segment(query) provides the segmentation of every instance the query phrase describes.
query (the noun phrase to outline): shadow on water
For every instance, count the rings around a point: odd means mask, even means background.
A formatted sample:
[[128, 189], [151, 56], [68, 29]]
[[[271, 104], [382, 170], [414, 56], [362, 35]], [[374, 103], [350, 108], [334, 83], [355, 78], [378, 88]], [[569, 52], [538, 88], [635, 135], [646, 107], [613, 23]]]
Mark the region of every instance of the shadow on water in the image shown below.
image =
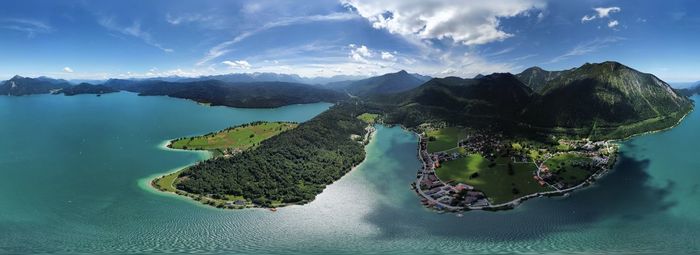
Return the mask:
[[473, 211], [464, 213], [464, 217], [458, 218], [451, 214], [438, 214], [429, 212], [418, 204], [418, 197], [382, 203], [366, 217], [366, 221], [378, 227], [381, 231], [380, 238], [388, 239], [410, 237], [418, 233], [472, 240], [509, 241], [541, 238], [554, 233], [575, 230], [606, 220], [615, 220], [631, 222], [638, 221], [648, 216], [664, 212], [677, 204], [666, 200], [675, 187], [671, 181], [664, 187], [654, 187], [649, 184], [651, 177], [646, 171], [649, 166], [649, 160], [638, 160], [621, 154], [615, 169], [602, 179], [593, 187], [578, 191], [565, 198], [541, 198], [527, 201], [515, 210], [496, 212]]

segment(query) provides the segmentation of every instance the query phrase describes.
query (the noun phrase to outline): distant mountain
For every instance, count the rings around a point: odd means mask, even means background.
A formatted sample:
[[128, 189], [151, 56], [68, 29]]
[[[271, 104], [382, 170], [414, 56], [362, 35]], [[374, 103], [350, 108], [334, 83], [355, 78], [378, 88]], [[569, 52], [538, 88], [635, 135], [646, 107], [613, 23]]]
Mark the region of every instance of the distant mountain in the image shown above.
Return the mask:
[[427, 77], [414, 74], [410, 74], [403, 70], [396, 73], [390, 73], [345, 84], [343, 88], [335, 88], [344, 90], [353, 95], [360, 96], [383, 95], [388, 94], [392, 94], [407, 91], [418, 87], [426, 81]]
[[82, 83], [80, 84], [64, 88], [56, 93], [62, 93], [67, 96], [82, 94], [102, 94], [118, 92], [119, 90], [109, 86], [101, 85], [94, 85], [86, 83]]
[[0, 95], [11, 95], [16, 96], [36, 94], [44, 94], [49, 93], [54, 90], [62, 89], [71, 86], [67, 81], [63, 80], [49, 78], [45, 77], [32, 78], [17, 76], [15, 76], [9, 80], [5, 81], [0, 84]]
[[696, 83], [692, 83], [688, 84], [685, 88], [677, 89], [678, 93], [689, 97], [692, 96], [699, 94], [700, 94], [700, 82], [694, 82]]
[[297, 75], [293, 74], [265, 73], [236, 73], [220, 75], [203, 76], [195, 78], [183, 78], [176, 80], [179, 82], [188, 82], [197, 81], [216, 80], [226, 82], [281, 82], [300, 83], [304, 83], [303, 78]]
[[141, 81], [117, 80], [110, 80], [104, 84], [113, 88], [139, 93], [143, 96], [167, 96], [192, 100], [203, 103], [209, 103], [213, 105], [221, 105], [233, 107], [252, 108], [271, 108], [294, 104], [325, 102], [333, 103], [346, 98], [345, 94], [304, 84], [281, 82], [256, 82], [234, 83], [214, 80], [187, 82]]
[[338, 75], [330, 77], [304, 77], [294, 74], [285, 74], [266, 72], [257, 72], [253, 73], [237, 73], [218, 75], [203, 76], [192, 78], [184, 78], [180, 77], [176, 78], [172, 77], [168, 80], [161, 78], [152, 78], [158, 80], [182, 82], [202, 81], [209, 80], [217, 80], [227, 82], [278, 82], [301, 83], [313, 85], [325, 85], [329, 83], [345, 81], [358, 80], [366, 77], [364, 76], [342, 75]]
[[581, 133], [596, 130], [610, 136], [621, 137], [636, 133], [668, 127], [676, 124], [678, 120], [693, 108], [693, 104], [687, 97], [680, 95], [667, 84], [651, 74], [642, 73], [616, 62], [605, 62], [597, 64], [586, 64], [580, 67], [564, 71], [551, 72], [536, 68], [531, 68], [518, 75], [504, 74], [494, 74], [474, 79], [464, 79], [453, 77], [432, 80], [417, 88], [390, 98], [384, 99], [384, 103], [392, 103], [396, 105], [391, 117], [405, 124], [419, 124], [427, 120], [453, 122], [468, 121], [473, 118], [492, 118], [540, 129], [552, 129], [573, 130]]
[[366, 76], [352, 75], [334, 75], [336, 76], [326, 77], [302, 77], [304, 83], [308, 84], [326, 86], [333, 83], [344, 82], [349, 82], [364, 79], [368, 77]]

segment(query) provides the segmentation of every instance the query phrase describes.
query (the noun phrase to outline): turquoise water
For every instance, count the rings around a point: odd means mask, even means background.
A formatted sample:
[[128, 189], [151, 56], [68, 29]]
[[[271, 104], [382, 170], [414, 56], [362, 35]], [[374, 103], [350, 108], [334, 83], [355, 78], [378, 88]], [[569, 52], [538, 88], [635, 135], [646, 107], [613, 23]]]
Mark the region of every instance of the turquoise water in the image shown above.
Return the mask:
[[155, 192], [145, 184], [149, 177], [201, 160], [205, 153], [165, 151], [158, 146], [166, 139], [204, 133], [255, 120], [305, 121], [328, 108], [329, 104], [298, 105], [274, 109], [238, 109], [202, 106], [188, 101], [163, 97], [138, 97], [127, 92], [96, 97], [87, 95], [71, 97], [58, 96], [0, 97], [0, 254], [33, 253], [124, 253], [283, 254], [530, 253], [700, 253], [700, 200], [697, 195], [700, 183], [700, 159], [695, 145], [700, 142], [700, 114], [694, 112], [678, 127], [670, 131], [636, 138], [623, 144], [621, 160], [614, 170], [596, 185], [565, 198], [537, 199], [527, 202], [515, 210], [502, 212], [469, 212], [460, 218], [450, 214], [435, 214], [423, 208], [409, 186], [419, 166], [416, 156], [416, 137], [402, 129], [379, 127], [374, 139], [367, 147], [368, 156], [364, 163], [329, 187], [309, 205], [282, 208], [275, 213], [264, 210], [221, 210], [200, 205], [176, 196]]

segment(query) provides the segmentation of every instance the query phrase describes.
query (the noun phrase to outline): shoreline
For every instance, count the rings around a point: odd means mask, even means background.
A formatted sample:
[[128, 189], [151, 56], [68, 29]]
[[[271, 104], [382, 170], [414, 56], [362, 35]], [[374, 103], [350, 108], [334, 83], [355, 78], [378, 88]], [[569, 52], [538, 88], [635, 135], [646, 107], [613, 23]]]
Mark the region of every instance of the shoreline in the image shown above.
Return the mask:
[[[197, 162], [184, 166], [175, 168], [165, 173], [154, 174], [138, 181], [146, 180], [147, 184], [151, 191], [155, 191], [162, 194], [173, 195], [197, 204], [216, 209], [230, 209], [234, 210], [251, 209], [265, 209], [275, 212], [277, 208], [307, 204], [315, 200], [316, 196], [320, 194], [316, 194], [313, 199], [296, 203], [282, 203], [273, 207], [265, 207], [255, 204], [247, 202], [245, 206], [240, 206], [232, 207], [226, 206], [220, 207], [214, 204], [208, 203], [209, 201], [218, 202], [226, 202], [226, 201], [209, 198], [198, 194], [191, 193], [171, 187], [176, 190], [175, 192], [164, 190], [158, 187], [156, 183], [159, 180], [169, 175], [181, 172], [197, 163]], [[157, 147], [162, 150], [180, 152], [194, 152], [207, 154], [207, 156], [201, 160], [208, 160], [214, 158], [213, 153], [207, 150], [192, 150], [176, 149], [169, 147], [174, 139], [168, 139], [159, 143]], [[361, 142], [364, 148], [373, 140], [376, 133], [376, 127], [370, 123], [366, 129], [367, 131], [364, 136], [366, 139]], [[365, 161], [364, 160], [353, 167], [343, 175], [343, 177], [354, 170]], [[340, 178], [325, 186], [331, 185], [341, 179], [341, 178]]]
[[[460, 207], [448, 205], [441, 202], [437, 201], [435, 205], [428, 205], [424, 204], [425, 207], [441, 212], [447, 211], [457, 213], [474, 210], [491, 211], [511, 210], [516, 208], [524, 202], [531, 199], [542, 197], [560, 197], [565, 196], [578, 190], [582, 190], [594, 184], [608, 173], [613, 170], [618, 161], [617, 159], [619, 151], [616, 151], [615, 153], [613, 166], [599, 170], [577, 185], [563, 190], [557, 190], [533, 193], [505, 202], [493, 205], [489, 203], [487, 206], [470, 206]], [[405, 129], [415, 135], [419, 140], [418, 145], [417, 156], [422, 163], [420, 168], [417, 173], [418, 178], [410, 185], [413, 191], [422, 199], [426, 199], [430, 200], [423, 192], [420, 188], [419, 183], [425, 175], [425, 171], [424, 167], [426, 163], [421, 156], [421, 134], [411, 130]], [[604, 140], [605, 141], [619, 145], [612, 140]], [[436, 175], [435, 176], [439, 182], [445, 183]], [[436, 209], [437, 205], [442, 208]]]
[[[562, 190], [558, 190], [529, 194], [519, 198], [514, 199], [510, 201], [494, 205], [482, 206], [475, 207], [471, 206], [456, 208], [456, 207], [439, 203], [442, 208], [450, 209], [451, 210], [438, 209], [438, 211], [446, 211], [458, 213], [464, 211], [477, 210], [490, 211], [511, 210], [516, 208], [525, 201], [535, 198], [542, 197], [558, 197], [567, 196], [571, 193], [590, 187], [614, 169], [618, 161], [619, 154], [619, 150], [615, 152], [613, 166], [598, 171], [594, 173], [578, 185]], [[655, 134], [671, 130], [682, 124], [686, 117], [690, 115], [695, 110], [694, 106], [690, 111], [686, 112], [674, 125], [667, 127], [635, 134], [625, 137], [616, 139], [602, 140], [603, 141], [614, 144], [618, 146], [623, 142], [627, 141], [640, 136]], [[422, 199], [426, 199], [425, 195], [420, 192], [419, 182], [424, 174], [424, 167], [425, 163], [421, 157], [421, 135], [412, 129], [409, 129], [402, 125], [398, 125], [403, 129], [412, 133], [419, 139], [418, 144], [417, 156], [422, 163], [422, 165], [417, 174], [420, 177], [410, 184], [412, 190]], [[432, 208], [435, 206], [425, 206], [428, 208]], [[436, 176], [440, 182], [443, 182]]]

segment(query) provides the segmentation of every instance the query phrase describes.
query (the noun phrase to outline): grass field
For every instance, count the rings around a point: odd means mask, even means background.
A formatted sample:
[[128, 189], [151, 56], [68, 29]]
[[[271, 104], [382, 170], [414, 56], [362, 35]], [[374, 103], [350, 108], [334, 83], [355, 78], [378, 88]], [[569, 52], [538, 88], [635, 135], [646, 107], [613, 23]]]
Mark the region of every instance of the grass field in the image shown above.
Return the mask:
[[464, 129], [453, 127], [442, 128], [442, 129], [427, 131], [426, 133], [429, 138], [427, 148], [430, 153], [451, 149], [457, 147], [458, 140], [465, 138], [466, 136]]
[[242, 150], [246, 150], [258, 146], [260, 142], [287, 130], [297, 127], [299, 124], [284, 122], [257, 122], [252, 124], [233, 127], [220, 131], [206, 135], [179, 139], [172, 141], [170, 147], [177, 149], [202, 150], [210, 150], [214, 151], [223, 149], [234, 148]]
[[578, 166], [573, 165], [578, 162], [583, 163], [587, 165], [591, 162], [590, 158], [585, 157], [574, 154], [569, 153], [555, 156], [545, 162], [545, 164], [549, 167], [550, 171], [563, 178], [564, 182], [569, 185], [576, 185], [582, 182], [588, 178], [592, 173], [586, 168]]
[[364, 113], [360, 115], [357, 118], [369, 124], [374, 124], [379, 116], [378, 114]]
[[160, 189], [164, 191], [171, 192], [176, 192], [176, 190], [174, 187], [174, 183], [180, 173], [180, 171], [178, 171], [164, 176], [155, 180], [155, 186]]
[[[436, 170], [436, 173], [441, 180], [446, 182], [451, 181], [468, 184], [484, 192], [493, 204], [503, 203], [530, 194], [543, 191], [549, 191], [550, 187], [541, 187], [533, 178], [533, 173], [536, 169], [535, 165], [531, 163], [512, 163], [513, 171], [512, 176], [509, 172], [509, 165], [510, 159], [504, 158], [499, 158], [493, 163], [482, 156], [478, 154], [472, 154], [466, 157], [443, 163], [441, 167]], [[478, 177], [472, 177], [474, 173], [478, 173]], [[518, 194], [514, 194], [514, 189], [518, 190]]]

